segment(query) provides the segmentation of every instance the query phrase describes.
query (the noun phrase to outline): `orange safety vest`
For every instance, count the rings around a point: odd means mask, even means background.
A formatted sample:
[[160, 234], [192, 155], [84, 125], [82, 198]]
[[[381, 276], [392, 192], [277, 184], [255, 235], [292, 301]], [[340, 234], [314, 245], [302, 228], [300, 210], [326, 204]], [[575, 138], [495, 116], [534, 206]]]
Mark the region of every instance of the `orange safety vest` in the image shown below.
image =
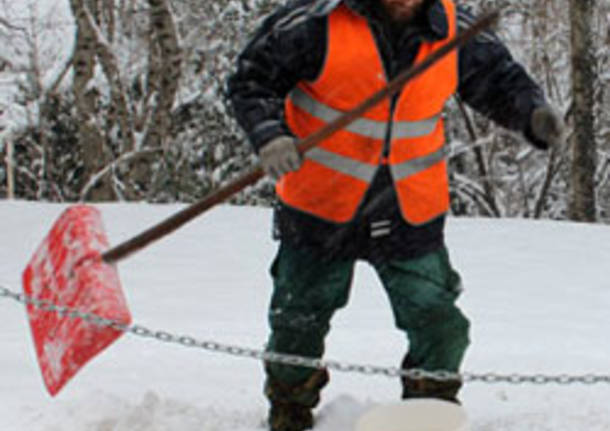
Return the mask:
[[[457, 53], [454, 51], [418, 77], [407, 84], [400, 93], [392, 116], [390, 101], [386, 100], [348, 126], [306, 153], [302, 167], [298, 171], [285, 174], [276, 185], [276, 192], [282, 202], [289, 206], [332, 222], [343, 223], [353, 218], [380, 164], [389, 164], [402, 215], [408, 222], [417, 225], [423, 224], [447, 212], [449, 208], [449, 193], [443, 121], [441, 115], [445, 102], [455, 92], [457, 85]], [[329, 14], [326, 60], [322, 72], [314, 82], [300, 82], [285, 100], [285, 112], [287, 123], [295, 135], [304, 138], [345, 112], [352, 109], [388, 83], [374, 37], [366, 20], [342, 4]], [[453, 0], [442, 0], [448, 19], [449, 32], [446, 39], [435, 42], [422, 42], [415, 60], [420, 62], [456, 34], [456, 12]], [[387, 134], [391, 133], [388, 158], [382, 157]]]

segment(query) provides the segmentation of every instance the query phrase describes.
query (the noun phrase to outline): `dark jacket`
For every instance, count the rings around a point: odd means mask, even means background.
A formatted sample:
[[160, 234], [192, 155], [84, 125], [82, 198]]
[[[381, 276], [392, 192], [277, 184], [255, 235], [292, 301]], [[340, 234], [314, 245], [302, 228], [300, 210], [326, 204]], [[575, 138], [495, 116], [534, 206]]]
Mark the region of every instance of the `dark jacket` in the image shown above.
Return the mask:
[[[268, 17], [239, 57], [237, 71], [229, 78], [229, 94], [237, 119], [256, 151], [270, 139], [290, 132], [283, 118], [284, 98], [300, 80], [314, 80], [323, 68], [327, 44], [327, 12], [323, 8], [333, 0], [293, 0]], [[416, 257], [443, 245], [444, 216], [422, 226], [410, 226], [400, 215], [388, 168], [381, 167], [378, 172], [354, 220], [338, 226], [279, 204], [275, 215], [278, 236], [295, 246], [323, 247], [329, 256], [384, 260], [393, 258]], [[544, 148], [545, 144], [534, 139], [529, 128], [532, 109], [545, 103], [542, 92], [494, 34], [486, 31], [460, 49], [458, 95], [470, 106], [505, 127], [521, 132], [536, 146]], [[428, 0], [418, 15], [407, 25], [398, 26], [386, 17], [376, 0], [342, 0], [348, 7], [368, 20], [376, 41], [389, 79], [411, 66], [422, 40], [438, 40], [446, 37], [448, 29], [445, 11], [440, 0]], [[468, 27], [474, 20], [473, 16], [458, 3], [458, 28]], [[372, 225], [388, 220], [391, 227], [389, 234], [377, 236]]]

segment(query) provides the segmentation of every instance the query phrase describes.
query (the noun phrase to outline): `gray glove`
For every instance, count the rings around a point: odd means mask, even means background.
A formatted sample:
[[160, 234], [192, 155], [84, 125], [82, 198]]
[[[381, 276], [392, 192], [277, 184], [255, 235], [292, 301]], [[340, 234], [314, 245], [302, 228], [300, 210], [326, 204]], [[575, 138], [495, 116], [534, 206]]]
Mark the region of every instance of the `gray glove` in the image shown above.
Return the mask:
[[563, 119], [559, 113], [548, 105], [546, 105], [536, 108], [535, 108], [531, 116], [531, 130], [534, 138], [546, 144], [547, 147], [556, 147], [561, 145], [565, 138], [565, 125]]
[[262, 168], [266, 174], [275, 179], [277, 179], [288, 172], [298, 170], [302, 163], [302, 159], [297, 150], [294, 137], [282, 135], [272, 139], [263, 146], [259, 152], [259, 156]]

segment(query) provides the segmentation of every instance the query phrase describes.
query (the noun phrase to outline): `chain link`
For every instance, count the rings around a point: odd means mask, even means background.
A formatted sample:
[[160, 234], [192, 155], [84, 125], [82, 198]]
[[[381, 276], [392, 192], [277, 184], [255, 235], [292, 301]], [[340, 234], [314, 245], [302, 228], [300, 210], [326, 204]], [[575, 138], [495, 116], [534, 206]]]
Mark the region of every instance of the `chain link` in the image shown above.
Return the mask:
[[320, 369], [325, 368], [348, 373], [357, 373], [365, 375], [381, 375], [389, 377], [406, 377], [414, 379], [431, 379], [439, 381], [458, 380], [465, 382], [480, 382], [490, 384], [506, 383], [515, 385], [524, 384], [542, 385], [553, 384], [563, 385], [578, 384], [590, 385], [599, 384], [610, 384], [610, 375], [598, 375], [594, 374], [576, 375], [561, 374], [557, 375], [534, 374], [530, 375], [518, 374], [499, 374], [491, 372], [479, 374], [466, 372], [462, 374], [444, 370], [430, 371], [419, 369], [404, 369], [371, 365], [349, 363], [290, 355], [219, 343], [214, 341], [202, 341], [190, 336], [182, 335], [177, 335], [161, 330], [156, 331], [137, 324], [128, 325], [90, 313], [67, 307], [54, 304], [48, 301], [29, 297], [21, 293], [14, 292], [0, 285], [0, 297], [5, 297], [26, 305], [31, 305], [45, 311], [50, 311], [74, 319], [81, 319], [96, 326], [109, 327], [141, 337], [154, 339], [161, 342], [176, 344], [186, 347], [195, 348], [241, 357], [249, 358], [288, 365], [299, 366]]

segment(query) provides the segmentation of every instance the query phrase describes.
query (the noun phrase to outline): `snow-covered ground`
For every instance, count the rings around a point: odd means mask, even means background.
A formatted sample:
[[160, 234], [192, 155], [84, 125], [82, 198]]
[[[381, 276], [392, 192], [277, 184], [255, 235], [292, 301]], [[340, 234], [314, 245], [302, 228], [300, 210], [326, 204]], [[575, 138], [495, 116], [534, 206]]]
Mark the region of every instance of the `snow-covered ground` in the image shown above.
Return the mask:
[[[472, 320], [472, 344], [463, 367], [468, 372], [609, 374], [610, 283], [608, 273], [610, 230], [607, 226], [515, 220], [449, 219], [447, 236], [454, 263], [464, 277], [465, 291], [459, 303]], [[261, 394], [262, 370], [258, 361], [172, 345], [126, 334], [83, 369], [54, 399], [44, 389], [37, 365], [23, 307], [8, 299], [0, 299], [0, 431], [262, 431], [267, 402]], [[119, 264], [121, 279], [135, 323], [207, 340], [261, 349], [266, 339], [266, 307], [271, 288], [267, 269], [276, 247], [269, 237], [270, 213], [267, 209], [220, 206], [166, 238]], [[462, 399], [471, 419], [472, 431], [607, 431], [610, 427], [610, 385], [519, 385], [471, 383], [463, 389]], [[336, 316], [328, 344], [327, 359], [390, 366], [396, 366], [405, 350], [403, 336], [394, 329], [388, 303], [372, 270], [364, 262], [358, 266], [350, 304]], [[0, 285], [20, 290], [20, 274], [30, 256], [64, 207], [59, 205], [0, 201]], [[373, 405], [398, 400], [399, 382], [385, 377], [333, 372], [318, 412], [317, 431], [350, 431], [358, 417]], [[137, 204], [100, 205], [110, 241], [114, 244], [162, 219], [180, 207]]]

